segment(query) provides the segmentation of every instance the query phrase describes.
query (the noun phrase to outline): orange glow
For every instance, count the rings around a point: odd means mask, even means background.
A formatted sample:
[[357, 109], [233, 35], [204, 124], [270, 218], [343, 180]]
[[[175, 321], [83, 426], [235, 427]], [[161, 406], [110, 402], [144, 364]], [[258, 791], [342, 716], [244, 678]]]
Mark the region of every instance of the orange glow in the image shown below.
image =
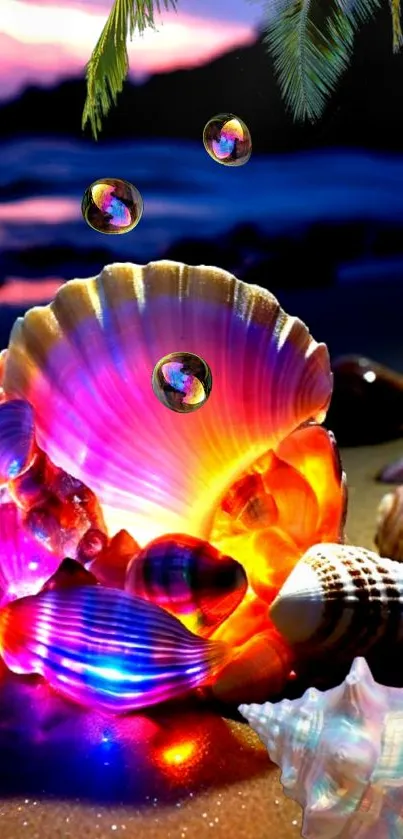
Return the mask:
[[180, 766], [184, 764], [188, 764], [194, 757], [196, 750], [196, 743], [190, 739], [189, 741], [185, 741], [174, 744], [167, 747], [162, 751], [161, 756], [162, 761], [168, 766]]
[[[1, 66], [0, 73], [2, 92], [13, 93], [28, 82], [50, 83], [62, 78], [81, 73], [95, 45], [109, 13], [107, 6], [90, 4], [85, 0], [50, 2], [44, 5], [33, 0], [1, 0], [0, 39]], [[168, 11], [157, 20], [157, 30], [147, 29], [141, 38], [136, 37], [128, 46], [132, 74], [138, 76], [145, 73], [161, 72], [201, 64], [238, 45], [252, 43], [255, 37], [254, 25], [235, 21], [210, 19], [207, 11], [205, 16], [191, 16], [180, 11], [176, 14]]]
[[276, 695], [282, 691], [289, 677], [294, 657], [289, 647], [268, 619], [264, 631], [252, 636], [235, 654], [221, 672], [218, 679], [212, 688], [213, 693], [217, 698], [236, 704], [242, 702], [246, 693], [251, 696], [253, 702], [264, 702], [270, 696]]
[[334, 445], [327, 431], [317, 424], [298, 429], [287, 437], [278, 447], [276, 452], [270, 451], [256, 460], [230, 488], [222, 500], [214, 519], [210, 539], [214, 545], [243, 564], [250, 584], [256, 594], [270, 604], [298, 560], [312, 544], [339, 540], [343, 517], [344, 497]]
[[235, 652], [213, 685], [215, 696], [232, 702], [245, 701], [259, 702], [282, 690], [290, 676], [293, 664], [293, 655], [270, 621], [268, 607], [303, 553], [312, 545], [321, 542], [338, 542], [342, 537], [345, 497], [338, 455], [332, 439], [323, 427], [313, 424], [298, 429], [287, 437], [278, 447], [259, 458], [233, 483], [221, 501], [213, 521], [210, 540], [220, 550], [242, 563], [248, 576], [249, 590], [240, 606], [213, 634], [212, 638], [227, 641]]
[[[316, 543], [338, 541], [339, 531], [343, 524], [344, 502], [344, 489], [341, 483], [341, 470], [337, 448], [324, 427], [311, 425], [299, 429], [283, 441], [277, 449], [278, 456], [302, 475], [314, 491], [318, 505], [319, 516], [315, 536]], [[311, 540], [307, 547], [315, 543]]]

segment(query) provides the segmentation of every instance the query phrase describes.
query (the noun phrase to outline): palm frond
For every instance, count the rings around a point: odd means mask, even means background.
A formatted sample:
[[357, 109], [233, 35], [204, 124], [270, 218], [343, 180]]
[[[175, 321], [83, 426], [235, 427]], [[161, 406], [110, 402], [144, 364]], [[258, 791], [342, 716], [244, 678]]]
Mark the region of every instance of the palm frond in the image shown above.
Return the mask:
[[358, 26], [367, 22], [372, 18], [381, 5], [381, 0], [337, 0], [339, 6], [346, 16], [357, 26]]
[[154, 28], [155, 24], [154, 18], [155, 12], [160, 13], [162, 7], [175, 9], [177, 0], [115, 0], [112, 9], [99, 39], [88, 62], [86, 70], [87, 94], [82, 117], [82, 128], [89, 120], [95, 140], [102, 127], [102, 118], [107, 115], [112, 104], [116, 105], [117, 95], [121, 92], [129, 67], [127, 44], [128, 37], [132, 38], [136, 28], [140, 34], [147, 28]]
[[348, 65], [352, 54], [355, 31], [359, 24], [368, 19], [379, 5], [379, 0], [276, 0], [275, 11], [273, 16], [273, 3], [270, 3], [270, 16], [267, 26], [265, 39], [273, 58], [282, 93], [295, 118], [315, 121], [322, 115], [328, 99]]
[[401, 0], [390, 0], [391, 11], [392, 13], [393, 37], [393, 46], [394, 52], [398, 52], [401, 47], [403, 43], [403, 35], [401, 23]]

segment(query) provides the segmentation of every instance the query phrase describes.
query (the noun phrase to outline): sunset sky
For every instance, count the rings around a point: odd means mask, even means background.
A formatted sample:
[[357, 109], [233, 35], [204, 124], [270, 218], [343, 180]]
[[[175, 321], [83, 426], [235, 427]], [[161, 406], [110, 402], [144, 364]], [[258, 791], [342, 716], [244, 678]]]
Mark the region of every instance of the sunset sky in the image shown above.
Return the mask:
[[[20, 0], [0, 0], [0, 98], [5, 99], [17, 95], [28, 83], [51, 84], [68, 76], [77, 75], [82, 72], [102, 29], [112, 4], [111, 0]], [[139, 75], [203, 62], [233, 46], [250, 42], [262, 17], [262, 2], [255, 0], [178, 0], [178, 11], [165, 12], [160, 19], [157, 32], [149, 31], [128, 48], [132, 72]]]

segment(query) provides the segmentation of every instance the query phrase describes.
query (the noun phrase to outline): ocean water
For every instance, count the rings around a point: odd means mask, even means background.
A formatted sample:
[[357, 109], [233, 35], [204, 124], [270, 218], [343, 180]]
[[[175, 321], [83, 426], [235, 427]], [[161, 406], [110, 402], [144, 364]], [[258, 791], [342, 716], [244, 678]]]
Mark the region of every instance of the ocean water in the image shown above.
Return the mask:
[[[281, 156], [253, 156], [244, 167], [228, 168], [217, 164], [208, 157], [201, 144], [157, 141], [111, 144], [92, 144], [45, 138], [16, 139], [0, 146], [0, 280], [4, 282], [9, 274], [15, 274], [13, 255], [18, 259], [24, 252], [27, 277], [30, 273], [29, 253], [36, 248], [52, 248], [62, 244], [77, 254], [101, 247], [122, 260], [145, 260], [163, 257], [175, 243], [186, 238], [214, 240], [219, 243], [238, 225], [249, 223], [270, 237], [293, 236], [315, 224], [336, 225], [353, 223], [359, 220], [370, 225], [403, 226], [403, 157], [393, 157], [348, 150], [315, 151]], [[83, 192], [91, 182], [102, 177], [123, 177], [133, 182], [144, 197], [144, 215], [137, 228], [127, 235], [109, 236], [94, 232], [82, 219], [80, 207]], [[337, 275], [340, 280], [352, 281], [385, 273], [391, 277], [403, 276], [403, 234], [402, 249], [377, 257], [369, 240], [359, 258], [346, 263], [342, 256]]]

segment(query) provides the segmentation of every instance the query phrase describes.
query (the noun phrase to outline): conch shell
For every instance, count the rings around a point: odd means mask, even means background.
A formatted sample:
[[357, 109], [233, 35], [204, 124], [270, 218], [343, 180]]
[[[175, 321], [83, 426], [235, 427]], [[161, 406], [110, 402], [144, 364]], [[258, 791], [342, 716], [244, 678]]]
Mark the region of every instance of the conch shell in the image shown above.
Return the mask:
[[403, 836], [403, 691], [398, 688], [389, 688], [376, 683], [364, 658], [356, 658], [344, 683], [323, 693], [311, 687], [300, 699], [291, 701], [286, 699], [277, 704], [241, 705], [239, 709], [267, 747], [271, 758], [282, 770], [281, 780], [286, 795], [300, 803], [304, 810], [302, 836], [306, 839], [390, 839]]
[[[292, 656], [268, 618], [267, 608], [295, 563], [311, 543], [342, 539], [345, 507], [344, 478], [332, 435], [321, 427], [331, 395], [332, 379], [327, 348], [314, 341], [304, 323], [284, 313], [275, 297], [262, 288], [245, 284], [221, 269], [163, 261], [143, 266], [121, 263], [106, 267], [97, 278], [72, 280], [61, 287], [51, 305], [32, 309], [14, 324], [4, 364], [4, 398], [25, 399], [33, 406], [37, 444], [51, 461], [96, 494], [109, 538], [127, 532], [141, 548], [157, 537], [179, 532], [209, 542], [213, 547], [242, 564], [248, 577], [248, 590], [239, 606], [217, 630], [217, 637], [232, 644], [234, 656], [222, 673], [226, 688], [219, 695], [252, 699], [270, 695], [273, 670], [277, 689], [286, 681]], [[156, 397], [152, 385], [153, 370], [162, 358], [176, 352], [198, 355], [212, 373], [212, 390], [201, 408], [186, 414], [170, 410]], [[111, 564], [104, 557], [106, 578]]]

